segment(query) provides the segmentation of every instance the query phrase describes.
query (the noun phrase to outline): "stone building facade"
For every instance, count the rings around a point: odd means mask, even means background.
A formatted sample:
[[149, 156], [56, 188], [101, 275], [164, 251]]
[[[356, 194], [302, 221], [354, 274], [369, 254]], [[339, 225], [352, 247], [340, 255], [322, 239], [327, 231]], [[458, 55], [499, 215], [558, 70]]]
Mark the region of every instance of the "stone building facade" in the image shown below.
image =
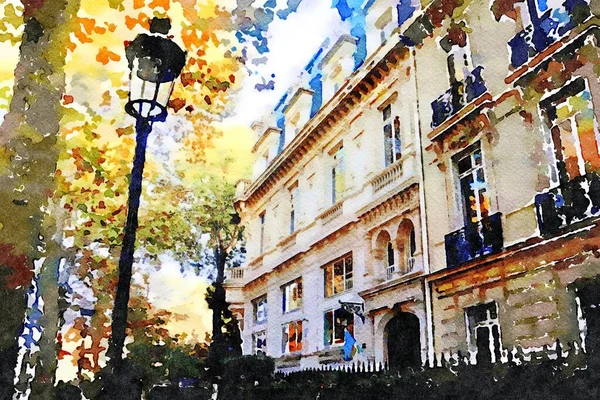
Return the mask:
[[324, 46], [308, 64], [303, 77], [269, 116], [254, 125], [258, 138], [254, 151], [257, 159], [252, 180], [239, 183], [237, 207], [247, 230], [248, 263], [228, 272], [227, 297], [243, 323], [244, 354], [262, 352], [276, 358], [280, 368], [301, 368], [359, 360], [372, 360], [396, 366], [423, 364], [435, 356], [463, 354], [472, 361], [502, 362], [516, 345], [530, 351], [561, 342], [585, 347], [585, 336], [598, 334], [600, 293], [594, 279], [599, 272], [600, 156], [599, 108], [592, 101], [600, 98], [599, 7], [598, 1], [434, 1], [422, 6], [415, 1], [366, 1], [361, 10], [368, 34], [358, 37], [346, 35]]

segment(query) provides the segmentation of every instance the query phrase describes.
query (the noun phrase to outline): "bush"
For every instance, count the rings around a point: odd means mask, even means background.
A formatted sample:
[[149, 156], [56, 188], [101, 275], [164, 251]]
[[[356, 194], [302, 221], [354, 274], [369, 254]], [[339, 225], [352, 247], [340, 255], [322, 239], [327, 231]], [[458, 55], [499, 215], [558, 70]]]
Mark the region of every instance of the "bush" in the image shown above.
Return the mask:
[[266, 398], [270, 397], [269, 390], [272, 386], [275, 368], [274, 359], [263, 356], [243, 356], [230, 359], [224, 362], [223, 375], [219, 383], [219, 399], [225, 400], [232, 399], [253, 399]]

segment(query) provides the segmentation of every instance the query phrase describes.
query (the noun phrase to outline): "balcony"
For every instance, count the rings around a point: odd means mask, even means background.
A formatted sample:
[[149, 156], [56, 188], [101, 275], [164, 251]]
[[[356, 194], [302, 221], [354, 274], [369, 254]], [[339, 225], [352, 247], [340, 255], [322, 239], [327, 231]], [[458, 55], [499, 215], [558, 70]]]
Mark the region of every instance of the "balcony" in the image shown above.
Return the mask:
[[225, 276], [228, 281], [233, 281], [238, 282], [243, 280], [244, 278], [244, 274], [245, 268], [235, 267], [233, 268], [227, 268], [225, 271]]
[[577, 177], [557, 187], [536, 195], [535, 200], [536, 211], [539, 229], [542, 235], [552, 235], [557, 233], [563, 228], [591, 217], [600, 215], [600, 176], [594, 173], [589, 173], [585, 175]]
[[447, 267], [454, 268], [464, 263], [480, 257], [500, 251], [503, 247], [503, 236], [501, 218], [501, 213], [497, 213], [485, 218], [475, 224], [470, 224], [460, 229], [445, 236], [445, 244]]
[[415, 263], [415, 258], [413, 257], [408, 258], [408, 259], [404, 269], [395, 265], [391, 265], [386, 267], [385, 274], [385, 280], [388, 281], [404, 275], [412, 273], [414, 271]]
[[483, 67], [479, 66], [472, 70], [470, 74], [462, 81], [454, 83], [449, 89], [431, 104], [433, 113], [432, 118], [432, 127], [434, 128], [439, 126], [445, 121], [455, 114], [468, 104], [486, 92], [487, 88], [481, 74]]
[[336, 219], [342, 215], [343, 213], [343, 201], [339, 201], [331, 207], [324, 211], [324, 212], [317, 218], [322, 220], [324, 224], [326, 224]]
[[511, 53], [511, 65], [516, 68], [524, 64], [531, 58], [555, 42], [573, 28], [585, 20], [590, 14], [589, 6], [585, 0], [574, 0], [568, 2], [569, 6], [565, 6], [566, 11], [555, 8], [547, 10], [542, 16], [538, 17], [534, 15], [531, 16], [532, 23], [520, 32], [515, 35], [508, 43]]
[[394, 184], [400, 181], [402, 177], [402, 161], [397, 161], [388, 167], [372, 179], [371, 179], [370, 183], [373, 188], [373, 193], [377, 193], [385, 188]]

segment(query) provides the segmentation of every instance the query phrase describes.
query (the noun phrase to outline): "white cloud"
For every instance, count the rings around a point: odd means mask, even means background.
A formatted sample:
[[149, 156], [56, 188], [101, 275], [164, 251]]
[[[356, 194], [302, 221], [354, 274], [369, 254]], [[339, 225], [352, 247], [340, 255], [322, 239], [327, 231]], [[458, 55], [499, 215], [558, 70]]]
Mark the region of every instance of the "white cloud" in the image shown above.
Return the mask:
[[[248, 125], [271, 111], [288, 88], [296, 83], [303, 69], [318, 50], [325, 39], [329, 37], [335, 38], [343, 33], [347, 32], [347, 28], [340, 18], [336, 10], [331, 8], [331, 2], [322, 0], [303, 0], [296, 13], [291, 13], [286, 20], [275, 19], [271, 24], [267, 33], [270, 51], [267, 55], [267, 62], [255, 68], [256, 73], [244, 81], [244, 86], [235, 99], [235, 113], [230, 119], [236, 122]], [[261, 83], [263, 77], [268, 80], [271, 74], [275, 74], [275, 90], [266, 90], [259, 93], [254, 87], [256, 83]]]

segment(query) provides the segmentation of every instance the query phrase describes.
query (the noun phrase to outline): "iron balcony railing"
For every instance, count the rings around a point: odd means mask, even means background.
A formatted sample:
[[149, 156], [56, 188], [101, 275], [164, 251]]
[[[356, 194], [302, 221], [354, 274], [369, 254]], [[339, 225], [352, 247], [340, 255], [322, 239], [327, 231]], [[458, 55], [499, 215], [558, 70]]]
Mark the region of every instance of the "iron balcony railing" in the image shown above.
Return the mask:
[[386, 267], [386, 271], [385, 275], [387, 280], [393, 280], [396, 276], [400, 276], [408, 274], [413, 272], [415, 268], [415, 257], [409, 257], [407, 261], [406, 265], [404, 269], [395, 265], [391, 265]]
[[396, 268], [395, 265], [391, 265], [386, 268], [386, 280], [391, 280], [394, 276], [396, 272]]
[[433, 114], [432, 117], [432, 127], [434, 128], [440, 125], [472, 101], [486, 92], [487, 88], [481, 74], [483, 67], [479, 66], [472, 70], [468, 76], [462, 81], [456, 82], [443, 94], [431, 104]]
[[587, 1], [583, 0], [572, 0], [564, 3], [565, 13], [562, 9], [551, 8], [546, 11], [539, 17], [533, 3], [529, 8], [535, 11], [530, 12], [531, 20], [531, 24], [514, 36], [508, 43], [511, 53], [511, 66], [518, 67], [525, 63], [536, 54], [542, 51], [563, 36], [574, 27], [578, 25], [590, 16], [590, 9]]
[[557, 187], [536, 195], [535, 200], [536, 211], [540, 233], [543, 235], [550, 235], [558, 233], [561, 229], [572, 224], [600, 214], [600, 175], [593, 173], [589, 173], [585, 175], [577, 177]]
[[479, 257], [500, 251], [503, 247], [503, 236], [501, 218], [501, 213], [496, 213], [476, 223], [468, 225], [445, 236], [446, 259], [448, 268], [453, 268]]

